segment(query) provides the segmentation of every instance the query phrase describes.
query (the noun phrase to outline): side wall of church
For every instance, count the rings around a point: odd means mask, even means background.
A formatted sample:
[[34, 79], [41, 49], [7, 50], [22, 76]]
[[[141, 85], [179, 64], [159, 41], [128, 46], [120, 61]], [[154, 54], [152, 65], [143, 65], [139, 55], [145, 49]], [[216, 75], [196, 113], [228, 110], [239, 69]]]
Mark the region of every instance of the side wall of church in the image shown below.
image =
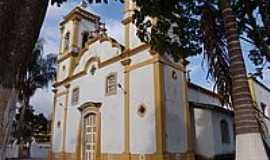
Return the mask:
[[193, 102], [205, 104], [209, 104], [221, 106], [220, 100], [214, 97], [203, 93], [198, 91], [191, 88], [189, 88], [188, 93], [188, 100], [191, 102]]
[[[153, 154], [156, 150], [156, 136], [155, 132], [156, 126], [156, 118], [154, 90], [155, 90], [154, 85], [154, 64], [148, 64], [141, 67], [129, 71], [130, 77], [130, 83], [129, 81], [130, 87], [130, 101], [129, 99], [130, 105], [130, 152], [133, 154]], [[141, 52], [131, 57], [131, 66], [138, 64], [143, 63], [153, 57], [148, 53], [148, 49]], [[144, 115], [139, 115], [139, 109], [140, 105], [145, 107], [145, 111]]]
[[195, 108], [194, 109], [194, 113], [195, 133], [195, 138], [194, 136], [195, 144], [195, 153], [205, 157], [208, 158], [212, 158], [215, 154], [215, 143], [213, 138], [214, 136], [213, 126], [212, 119], [212, 111], [203, 109]]
[[166, 151], [170, 153], [182, 153], [187, 151], [187, 136], [186, 119], [185, 112], [187, 101], [185, 94], [186, 90], [185, 89], [185, 80], [184, 76], [183, 71], [175, 69], [170, 66], [166, 65], [163, 65], [164, 73], [164, 78], [165, 104], [166, 112], [165, 110], [166, 116], [165, 114], [166, 122], [165, 126], [166, 130]]
[[266, 105], [266, 109], [265, 112], [266, 116], [270, 117], [270, 91], [268, 91], [268, 90], [264, 88], [253, 80], [252, 79], [254, 90], [255, 96], [255, 100], [259, 108], [261, 109], [261, 103], [265, 104]]
[[[232, 115], [218, 112], [212, 111], [212, 120], [213, 124], [212, 128], [214, 129], [214, 140], [215, 144], [214, 151], [215, 155], [231, 154], [234, 153], [235, 149], [234, 128], [234, 119]], [[229, 131], [229, 143], [222, 143], [221, 128], [221, 121], [224, 120], [228, 123]]]

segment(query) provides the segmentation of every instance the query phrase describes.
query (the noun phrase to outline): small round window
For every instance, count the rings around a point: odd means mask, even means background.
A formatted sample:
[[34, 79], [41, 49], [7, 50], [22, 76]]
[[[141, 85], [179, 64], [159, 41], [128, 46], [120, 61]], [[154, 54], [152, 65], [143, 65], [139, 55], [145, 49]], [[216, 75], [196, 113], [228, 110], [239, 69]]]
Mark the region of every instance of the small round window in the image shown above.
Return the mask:
[[146, 108], [143, 104], [139, 106], [137, 112], [140, 117], [144, 117], [146, 113]]
[[59, 120], [57, 123], [57, 128], [60, 128], [61, 124], [61, 122]]

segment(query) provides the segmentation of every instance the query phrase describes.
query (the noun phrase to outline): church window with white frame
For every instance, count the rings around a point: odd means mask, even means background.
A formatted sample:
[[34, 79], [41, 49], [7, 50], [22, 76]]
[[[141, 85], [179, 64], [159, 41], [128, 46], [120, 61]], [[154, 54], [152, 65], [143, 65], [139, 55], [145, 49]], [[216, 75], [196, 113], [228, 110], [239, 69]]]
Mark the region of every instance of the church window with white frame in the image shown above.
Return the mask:
[[79, 88], [74, 88], [72, 92], [72, 96], [71, 103], [73, 105], [77, 105], [79, 101]]
[[112, 95], [117, 93], [117, 75], [116, 73], [112, 73], [110, 74], [106, 77], [105, 92], [107, 96]]
[[220, 125], [221, 137], [222, 144], [229, 144], [230, 142], [230, 138], [229, 125], [227, 121], [223, 119], [223, 120], [220, 121]]

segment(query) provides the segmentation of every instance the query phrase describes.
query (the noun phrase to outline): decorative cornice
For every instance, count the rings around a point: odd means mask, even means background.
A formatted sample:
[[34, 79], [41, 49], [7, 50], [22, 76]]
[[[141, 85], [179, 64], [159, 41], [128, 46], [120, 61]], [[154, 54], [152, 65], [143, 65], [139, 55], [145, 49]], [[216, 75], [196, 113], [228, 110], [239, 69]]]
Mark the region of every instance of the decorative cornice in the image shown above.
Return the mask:
[[122, 60], [121, 63], [124, 67], [125, 66], [130, 65], [131, 61], [131, 59], [129, 58]]
[[[140, 52], [141, 51], [146, 49], [150, 47], [150, 46], [146, 44], [143, 44], [133, 49], [127, 49], [121, 54], [110, 59], [104, 61], [99, 63], [99, 68], [102, 68], [113, 63], [120, 61], [120, 60], [130, 56], [132, 56]], [[72, 75], [61, 81], [56, 82], [52, 85], [55, 87], [57, 87], [64, 84], [68, 83], [68, 82], [78, 78], [87, 74], [87, 71], [85, 70], [82, 71], [76, 74]]]
[[87, 102], [85, 103], [79, 107], [78, 108], [79, 111], [82, 112], [88, 108], [92, 107], [96, 108], [100, 108], [102, 104], [103, 103], [91, 102]]
[[124, 19], [120, 22], [124, 25], [128, 25], [127, 24], [132, 22], [133, 18], [132, 20], [132, 17], [128, 17]]
[[60, 24], [60, 26], [64, 24], [69, 20], [71, 20], [75, 18], [83, 18], [88, 20], [93, 21], [95, 22], [100, 20], [100, 17], [89, 12], [84, 10], [79, 7], [76, 7], [76, 8], [72, 10], [69, 14], [65, 16], [63, 21]]

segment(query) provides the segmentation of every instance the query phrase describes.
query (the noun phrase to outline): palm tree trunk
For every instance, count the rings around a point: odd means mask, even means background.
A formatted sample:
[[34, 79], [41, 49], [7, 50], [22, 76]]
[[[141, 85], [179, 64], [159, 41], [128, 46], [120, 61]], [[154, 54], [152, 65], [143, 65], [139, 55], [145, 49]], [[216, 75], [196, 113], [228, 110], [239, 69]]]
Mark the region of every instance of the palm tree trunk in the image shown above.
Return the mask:
[[16, 111], [17, 92], [15, 89], [11, 89], [3, 88], [1, 85], [0, 87], [0, 129], [0, 160], [4, 160], [5, 156], [6, 145], [7, 145], [11, 129], [14, 115], [15, 115]]
[[228, 0], [221, 0], [220, 3], [222, 9], [222, 13], [224, 21], [225, 32], [228, 45], [229, 54], [231, 62], [230, 67], [230, 73], [232, 80], [232, 101], [234, 108], [235, 115], [236, 143], [236, 160], [268, 160], [263, 144], [259, 130], [259, 126], [257, 120], [257, 114], [255, 110], [248, 83], [247, 75], [239, 39], [239, 35], [237, 31], [237, 27], [236, 18], [233, 12]]

